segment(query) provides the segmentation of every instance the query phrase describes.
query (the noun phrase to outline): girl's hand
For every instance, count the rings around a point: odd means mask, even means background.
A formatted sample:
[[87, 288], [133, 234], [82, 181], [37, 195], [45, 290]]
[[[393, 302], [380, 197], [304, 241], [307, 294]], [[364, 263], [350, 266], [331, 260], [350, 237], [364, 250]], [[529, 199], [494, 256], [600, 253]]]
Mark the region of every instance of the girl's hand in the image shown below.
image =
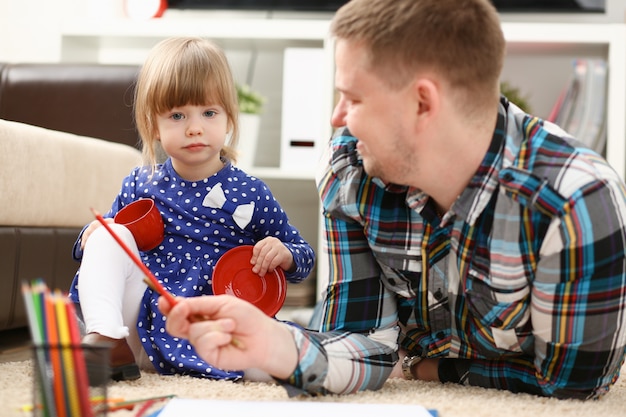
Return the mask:
[[254, 244], [252, 259], [250, 261], [253, 266], [252, 271], [263, 277], [268, 271], [273, 271], [280, 266], [284, 271], [288, 272], [295, 268], [295, 264], [291, 253], [283, 243], [278, 239], [274, 237], [268, 237]]
[[293, 373], [297, 363], [297, 350], [293, 337], [286, 324], [269, 317], [256, 307], [248, 302], [230, 295], [177, 298], [177, 304], [172, 307], [165, 298], [159, 297], [158, 308], [167, 317], [166, 329], [172, 336], [188, 339], [199, 355], [209, 363], [220, 368], [244, 370], [250, 368], [258, 368], [275, 377], [285, 379]]
[[[84, 250], [85, 246], [86, 243], [88, 238], [97, 228], [102, 226], [100, 222], [97, 220], [93, 220], [89, 225], [84, 231], [81, 237], [81, 250]], [[112, 223], [115, 221], [111, 218], [105, 218], [104, 220], [108, 223]]]

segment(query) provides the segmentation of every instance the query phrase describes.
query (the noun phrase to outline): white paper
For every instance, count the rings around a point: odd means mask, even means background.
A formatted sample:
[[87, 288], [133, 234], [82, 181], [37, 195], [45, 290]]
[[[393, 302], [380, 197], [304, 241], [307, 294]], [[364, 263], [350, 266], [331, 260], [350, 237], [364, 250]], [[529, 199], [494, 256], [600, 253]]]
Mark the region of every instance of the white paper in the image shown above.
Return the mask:
[[395, 404], [386, 404], [321, 402], [305, 401], [235, 401], [190, 399], [172, 398], [157, 417], [179, 417], [184, 416], [188, 417], [201, 416], [243, 416], [248, 415], [256, 417], [308, 417], [341, 416], [378, 417], [389, 415], [419, 417], [432, 417], [431, 413], [421, 405]]

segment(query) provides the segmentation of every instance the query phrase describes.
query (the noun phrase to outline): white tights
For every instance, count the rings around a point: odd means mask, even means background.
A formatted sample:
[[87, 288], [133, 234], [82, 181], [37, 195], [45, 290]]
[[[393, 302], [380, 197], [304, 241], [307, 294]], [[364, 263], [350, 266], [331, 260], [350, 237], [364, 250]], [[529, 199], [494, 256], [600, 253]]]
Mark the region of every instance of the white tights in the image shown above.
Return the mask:
[[[142, 281], [145, 275], [120, 246], [104, 227], [98, 227], [89, 237], [86, 243], [80, 269], [78, 284], [78, 291], [82, 313], [87, 333], [95, 332], [108, 337], [116, 339], [126, 338], [138, 364], [147, 360], [145, 353], [139, 340], [136, 328], [141, 299], [146, 289], [146, 284]], [[118, 224], [108, 223], [115, 232], [138, 257], [136, 242], [127, 228]]]

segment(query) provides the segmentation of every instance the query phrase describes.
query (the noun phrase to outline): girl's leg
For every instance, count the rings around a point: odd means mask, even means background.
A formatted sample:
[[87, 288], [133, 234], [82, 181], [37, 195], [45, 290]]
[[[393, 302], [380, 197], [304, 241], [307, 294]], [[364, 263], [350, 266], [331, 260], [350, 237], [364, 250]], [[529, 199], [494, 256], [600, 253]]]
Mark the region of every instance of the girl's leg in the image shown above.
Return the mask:
[[[78, 278], [78, 292], [87, 334], [83, 342], [89, 343], [108, 342], [113, 344], [111, 351], [111, 364], [115, 378], [116, 367], [121, 373], [120, 379], [130, 379], [139, 375], [134, 358], [142, 356], [143, 351], [135, 329], [141, 301], [147, 285], [143, 281], [144, 275], [104, 227], [100, 227], [91, 234], [86, 244]], [[137, 247], [131, 233], [125, 227], [115, 224], [109, 224], [118, 236], [138, 255]]]

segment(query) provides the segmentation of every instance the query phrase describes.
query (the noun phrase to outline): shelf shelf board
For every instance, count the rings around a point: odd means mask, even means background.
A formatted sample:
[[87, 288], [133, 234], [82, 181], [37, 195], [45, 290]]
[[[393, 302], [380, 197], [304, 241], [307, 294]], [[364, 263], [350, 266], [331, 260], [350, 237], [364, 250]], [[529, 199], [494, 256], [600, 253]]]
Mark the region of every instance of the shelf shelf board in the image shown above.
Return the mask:
[[[123, 18], [105, 19], [72, 19], [63, 22], [61, 30], [63, 36], [98, 37], [156, 37], [179, 36], [192, 34], [221, 39], [248, 39], [317, 40], [326, 40], [329, 36], [330, 20], [244, 18], [226, 19], [177, 16], [176, 17], [137, 21]], [[508, 42], [533, 43], [560, 43], [577, 44], [610, 43], [623, 33], [623, 24], [591, 23], [528, 23], [506, 22], [502, 24], [504, 35]]]
[[194, 35], [218, 39], [251, 39], [274, 40], [316, 40], [323, 41], [328, 37], [330, 21], [326, 20], [268, 19], [248, 19], [242, 18], [236, 19], [166, 18], [138, 21], [121, 18], [113, 19], [74, 19], [63, 22], [61, 29], [62, 36], [69, 37], [134, 37], [157, 38]]
[[520, 43], [543, 43], [586, 44], [610, 44], [615, 41], [620, 39], [623, 34], [624, 24], [614, 24], [600, 23], [596, 24], [582, 23], [526, 23], [504, 22], [502, 28], [507, 42]]

